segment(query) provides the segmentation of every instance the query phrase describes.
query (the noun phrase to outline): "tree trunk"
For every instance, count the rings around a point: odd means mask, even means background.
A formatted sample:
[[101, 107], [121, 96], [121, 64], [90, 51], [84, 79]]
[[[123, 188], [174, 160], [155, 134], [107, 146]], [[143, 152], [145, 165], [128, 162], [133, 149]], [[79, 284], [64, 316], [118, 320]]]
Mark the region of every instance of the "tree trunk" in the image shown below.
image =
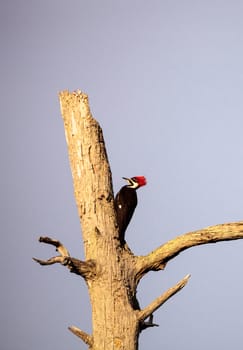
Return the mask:
[[147, 272], [163, 270], [169, 261], [188, 248], [199, 245], [243, 238], [243, 222], [230, 223], [212, 226], [204, 229], [182, 235], [162, 245], [145, 256], [135, 256], [131, 251], [126, 243], [120, 241], [115, 212], [111, 173], [105, 147], [102, 131], [96, 120], [91, 116], [87, 96], [79, 91], [72, 93], [65, 91], [60, 93], [60, 101], [74, 185], [74, 191], [81, 223], [85, 255], [85, 262], [71, 257], [67, 249], [58, 241], [48, 237], [40, 237], [40, 242], [50, 244], [55, 246], [60, 255], [45, 260], [33, 259], [41, 265], [60, 263], [69, 268], [71, 272], [75, 273], [83, 277], [88, 287], [92, 310], [92, 336], [74, 326], [68, 328], [79, 337], [93, 350], [136, 350], [138, 346], [138, 337], [140, 332], [146, 328], [156, 326], [153, 322], [153, 313], [166, 301], [185, 286], [190, 276], [188, 275], [153, 301], [141, 311], [136, 296], [137, 284]]
[[134, 305], [134, 297], [136, 289], [134, 271], [134, 258], [127, 246], [123, 248], [120, 244], [114, 209], [111, 173], [105, 149], [102, 131], [98, 124], [92, 117], [89, 109], [87, 96], [79, 92], [71, 94], [63, 91], [60, 95], [61, 108], [65, 126], [65, 131], [74, 185], [75, 196], [81, 222], [85, 254], [86, 261], [93, 260], [95, 264], [95, 273], [90, 277], [86, 279], [92, 307], [93, 338], [91, 346], [93, 350], [103, 350], [120, 349], [133, 350], [137, 349], [138, 328], [139, 324]]

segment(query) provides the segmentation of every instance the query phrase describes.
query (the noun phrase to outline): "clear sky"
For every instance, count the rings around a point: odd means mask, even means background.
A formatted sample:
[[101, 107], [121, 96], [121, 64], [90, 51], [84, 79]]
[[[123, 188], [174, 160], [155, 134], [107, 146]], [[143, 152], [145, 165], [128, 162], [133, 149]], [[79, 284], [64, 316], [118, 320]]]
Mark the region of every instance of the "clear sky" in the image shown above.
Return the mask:
[[[87, 349], [84, 345], [66, 329], [70, 325], [75, 325], [90, 333], [91, 328], [89, 300], [84, 282], [61, 266], [41, 267], [31, 260], [32, 256], [46, 259], [55, 253], [53, 248], [38, 243], [38, 236], [45, 235], [61, 240], [75, 257], [83, 259], [83, 249], [58, 98], [58, 91], [81, 89], [89, 95], [92, 113], [102, 126], [111, 165], [115, 192], [123, 185], [122, 176], [146, 175], [149, 185], [139, 190], [139, 204], [127, 234], [127, 241], [136, 254], [145, 254], [177, 235], [211, 225], [243, 219], [243, 139], [242, 135], [243, 125], [243, 2], [239, 0], [189, 0], [119, 1], [7, 0], [0, 3], [1, 63], [0, 67], [1, 115], [0, 141], [1, 159], [1, 268], [0, 328], [1, 350], [20, 350]], [[137, 291], [142, 307], [190, 272], [192, 276], [186, 287], [154, 314], [154, 321], [161, 327], [145, 330], [140, 337], [140, 349], [167, 350], [242, 349], [243, 276], [243, 240], [198, 247], [186, 251], [169, 263], [164, 272], [152, 273], [143, 279]]]

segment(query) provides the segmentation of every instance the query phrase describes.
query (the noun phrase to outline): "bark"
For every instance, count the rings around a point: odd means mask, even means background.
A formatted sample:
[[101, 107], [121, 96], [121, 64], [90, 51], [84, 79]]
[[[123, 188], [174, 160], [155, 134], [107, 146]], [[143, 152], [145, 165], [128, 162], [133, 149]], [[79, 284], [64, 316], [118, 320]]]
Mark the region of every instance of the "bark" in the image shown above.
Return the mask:
[[142, 277], [150, 271], [157, 271], [165, 268], [167, 262], [184, 250], [197, 245], [243, 238], [243, 222], [212, 226], [205, 229], [189, 233], [178, 237], [164, 244], [146, 256], [135, 256], [127, 245], [120, 242], [114, 207], [114, 200], [111, 173], [105, 147], [102, 131], [99, 125], [90, 112], [87, 96], [79, 91], [72, 93], [65, 91], [59, 95], [73, 180], [75, 197], [81, 224], [85, 255], [85, 262], [70, 256], [65, 246], [57, 240], [47, 237], [41, 237], [40, 242], [53, 245], [60, 254], [47, 260], [33, 259], [41, 265], [50, 265], [56, 263], [60, 263], [68, 268], [72, 272], [77, 274], [84, 278], [88, 288], [92, 309], [92, 334], [90, 335], [75, 326], [70, 326], [69, 330], [81, 339], [93, 350], [137, 350], [139, 332], [149, 327], [159, 326], [153, 323], [153, 313], [171, 297], [182, 289], [188, 281], [190, 276], [188, 275], [141, 310], [136, 297], [137, 286]]
[[137, 336], [139, 328], [139, 320], [134, 309], [134, 294], [135, 290], [134, 279], [134, 272], [135, 260], [128, 248], [123, 249], [120, 244], [114, 209], [111, 174], [106, 152], [101, 128], [91, 115], [89, 108], [87, 96], [79, 92], [71, 94], [67, 92], [61, 92], [60, 97], [62, 115], [64, 120], [65, 130], [74, 185], [74, 192], [81, 222], [85, 254], [86, 260], [95, 260], [97, 273], [94, 278], [86, 278], [92, 307], [92, 321], [93, 325], [92, 340], [92, 349], [97, 350], [123, 349], [132, 350], [137, 348]]

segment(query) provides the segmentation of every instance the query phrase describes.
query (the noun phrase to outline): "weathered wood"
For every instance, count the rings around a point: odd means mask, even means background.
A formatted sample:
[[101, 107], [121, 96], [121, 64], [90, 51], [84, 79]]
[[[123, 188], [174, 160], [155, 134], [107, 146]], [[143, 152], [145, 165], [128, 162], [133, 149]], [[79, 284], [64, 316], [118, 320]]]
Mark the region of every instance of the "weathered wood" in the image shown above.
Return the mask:
[[169, 299], [174, 295], [180, 291], [187, 283], [190, 277], [190, 275], [186, 275], [185, 277], [174, 286], [170, 288], [146, 307], [142, 310], [138, 312], [138, 316], [141, 321], [145, 320], [146, 318], [150, 316], [161, 306]]
[[156, 271], [164, 269], [167, 263], [168, 262], [183, 251], [192, 247], [200, 245], [225, 241], [241, 239], [243, 238], [243, 221], [238, 222], [228, 223], [207, 227], [193, 232], [187, 233], [183, 235], [177, 237], [167, 242], [147, 255], [138, 257], [136, 265], [137, 275], [137, 282], [149, 271]]
[[134, 277], [134, 258], [128, 248], [122, 247], [119, 238], [113, 199], [112, 179], [101, 128], [97, 122], [91, 115], [87, 96], [80, 92], [70, 93], [66, 91], [60, 94], [61, 109], [64, 122], [67, 144], [73, 179], [75, 196], [81, 222], [85, 254], [86, 258], [94, 260], [99, 273], [94, 277], [87, 280], [92, 308], [93, 338], [92, 350], [109, 350], [118, 349], [135, 350], [137, 346], [138, 329], [139, 321], [133, 305], [136, 305]]
[[204, 229], [182, 235], [164, 244], [145, 256], [135, 256], [127, 245], [120, 242], [114, 207], [114, 202], [111, 173], [102, 132], [98, 123], [91, 115], [87, 96], [80, 91], [72, 93], [63, 90], [59, 96], [64, 125], [70, 163], [73, 178], [75, 198], [79, 214], [82, 231], [85, 255], [85, 262], [71, 257], [67, 249], [59, 241], [46, 237], [41, 237], [40, 242], [54, 245], [60, 255], [47, 260], [33, 259], [40, 264], [45, 265], [60, 263], [85, 279], [89, 292], [92, 309], [92, 336], [74, 326], [68, 328], [81, 339], [93, 350], [137, 350], [139, 332], [149, 327], [159, 326], [153, 322], [153, 313], [171, 297], [181, 290], [186, 284], [190, 276], [188, 275], [152, 302], [141, 311], [136, 296], [137, 285], [143, 276], [150, 271], [158, 271], [164, 269], [167, 263], [181, 252], [191, 247], [204, 244], [243, 238], [243, 222], [225, 224], [208, 227]]
[[85, 342], [89, 347], [89, 349], [92, 349], [93, 341], [93, 340], [92, 336], [91, 336], [85, 332], [81, 330], [77, 327], [73, 326], [68, 327], [68, 329], [74, 334]]

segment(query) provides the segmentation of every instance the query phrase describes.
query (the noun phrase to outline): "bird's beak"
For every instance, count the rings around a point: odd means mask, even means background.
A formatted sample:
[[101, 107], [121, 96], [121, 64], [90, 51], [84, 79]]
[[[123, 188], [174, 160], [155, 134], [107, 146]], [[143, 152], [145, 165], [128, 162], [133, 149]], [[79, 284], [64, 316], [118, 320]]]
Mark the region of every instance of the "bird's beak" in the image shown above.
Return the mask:
[[129, 179], [131, 178], [121, 177], [128, 182], [130, 185], [131, 183], [131, 179]]

